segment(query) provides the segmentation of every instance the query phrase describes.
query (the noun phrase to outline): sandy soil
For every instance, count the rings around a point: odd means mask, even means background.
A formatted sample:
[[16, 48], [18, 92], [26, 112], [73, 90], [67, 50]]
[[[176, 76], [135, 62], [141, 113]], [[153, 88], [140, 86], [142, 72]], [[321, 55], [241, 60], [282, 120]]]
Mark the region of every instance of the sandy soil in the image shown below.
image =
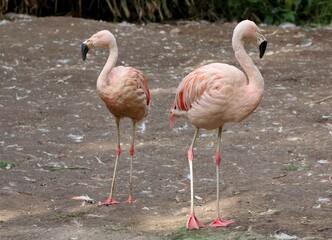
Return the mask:
[[[0, 137], [0, 161], [12, 164], [0, 172], [0, 239], [182, 239], [181, 234], [188, 214], [190, 194], [186, 153], [195, 129], [183, 120], [176, 121], [174, 129], [169, 128], [169, 110], [178, 83], [185, 75], [199, 65], [213, 61], [224, 62], [238, 66], [233, 54], [230, 41], [234, 24], [213, 24], [181, 21], [170, 24], [149, 24], [145, 25], [117, 24], [65, 17], [28, 18], [17, 20], [0, 22]], [[278, 235], [296, 236], [300, 239], [332, 239], [332, 98], [332, 49], [332, 28], [310, 29], [261, 26], [269, 42], [265, 57], [259, 60], [257, 46], [248, 46], [250, 54], [265, 78], [265, 97], [253, 115], [240, 124], [225, 125], [223, 134], [221, 205], [223, 217], [234, 219], [236, 223], [225, 230], [205, 228], [194, 232], [203, 236], [238, 236], [260, 236], [264, 239]], [[149, 116], [137, 134], [137, 148], [134, 165], [134, 191], [135, 203], [104, 207], [72, 200], [73, 196], [87, 195], [98, 202], [106, 199], [110, 189], [115, 153], [115, 122], [99, 98], [95, 89], [96, 79], [107, 57], [107, 51], [93, 51], [84, 63], [80, 58], [80, 43], [100, 29], [109, 29], [116, 35], [119, 48], [119, 65], [130, 65], [145, 71], [149, 79], [152, 101]], [[195, 166], [195, 178], [196, 195], [204, 200], [195, 202], [197, 215], [204, 224], [211, 222], [215, 214], [215, 166], [213, 160], [215, 148], [216, 132], [202, 130], [197, 143]], [[127, 198], [129, 160], [130, 120], [124, 120], [121, 125], [123, 150], [115, 196], [119, 202]]]

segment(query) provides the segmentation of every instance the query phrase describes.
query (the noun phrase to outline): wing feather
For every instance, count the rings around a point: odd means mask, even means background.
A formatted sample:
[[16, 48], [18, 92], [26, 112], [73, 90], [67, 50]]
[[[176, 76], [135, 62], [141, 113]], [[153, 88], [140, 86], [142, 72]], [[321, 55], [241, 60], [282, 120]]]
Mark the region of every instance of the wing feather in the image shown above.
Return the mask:
[[[228, 109], [229, 109], [233, 106], [227, 106], [233, 103], [233, 100], [236, 94], [233, 89], [240, 89], [242, 85], [246, 85], [246, 77], [241, 71], [234, 67], [227, 64], [213, 63], [198, 68], [186, 76], [181, 82], [178, 87], [174, 102], [171, 109], [171, 117], [170, 122], [172, 127], [174, 121], [174, 117], [178, 117], [193, 118], [194, 115], [195, 121], [204, 121], [208, 122], [206, 118], [220, 118], [210, 122], [218, 122], [226, 121], [226, 119], [221, 119], [221, 115]], [[226, 113], [224, 116], [228, 116]], [[201, 123], [197, 123], [198, 126]]]
[[148, 107], [150, 103], [150, 94], [147, 81], [147, 78], [143, 72], [137, 69], [130, 67], [126, 67], [120, 66], [115, 68], [114, 68], [108, 76], [107, 85], [99, 88], [99, 93], [101, 97], [112, 114], [118, 117], [129, 117], [135, 121], [139, 121], [146, 117], [148, 113]]

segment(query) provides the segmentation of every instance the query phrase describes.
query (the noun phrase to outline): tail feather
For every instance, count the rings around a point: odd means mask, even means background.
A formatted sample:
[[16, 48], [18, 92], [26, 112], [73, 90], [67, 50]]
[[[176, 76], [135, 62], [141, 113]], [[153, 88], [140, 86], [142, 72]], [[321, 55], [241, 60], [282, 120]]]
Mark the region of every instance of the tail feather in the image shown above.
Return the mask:
[[171, 109], [170, 112], [170, 127], [173, 128], [174, 124], [174, 115]]
[[183, 111], [175, 109], [171, 109], [170, 112], [170, 126], [173, 127], [174, 123], [174, 118], [188, 118], [187, 115], [187, 111]]

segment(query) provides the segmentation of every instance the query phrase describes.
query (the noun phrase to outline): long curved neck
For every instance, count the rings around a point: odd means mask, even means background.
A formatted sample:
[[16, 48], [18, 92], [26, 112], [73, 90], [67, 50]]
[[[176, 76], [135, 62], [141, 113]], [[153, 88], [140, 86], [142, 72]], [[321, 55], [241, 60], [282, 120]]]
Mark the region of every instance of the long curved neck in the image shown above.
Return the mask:
[[248, 86], [252, 87], [255, 90], [261, 90], [261, 92], [264, 88], [264, 80], [260, 72], [251, 59], [244, 48], [242, 39], [237, 35], [234, 35], [232, 41], [233, 49], [235, 53], [235, 56], [237, 60], [245, 72], [247, 76], [248, 80]]
[[109, 55], [107, 60], [98, 78], [97, 83], [97, 87], [101, 87], [107, 85], [108, 76], [109, 74], [115, 66], [118, 58], [118, 49], [115, 43], [114, 45], [113, 43], [112, 47], [109, 47]]

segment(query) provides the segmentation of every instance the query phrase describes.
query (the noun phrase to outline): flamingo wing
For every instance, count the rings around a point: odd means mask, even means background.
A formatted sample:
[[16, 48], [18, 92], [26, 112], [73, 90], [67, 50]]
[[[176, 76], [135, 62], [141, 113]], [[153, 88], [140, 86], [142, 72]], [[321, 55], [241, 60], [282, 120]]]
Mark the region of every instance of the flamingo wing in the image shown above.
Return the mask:
[[[218, 122], [220, 123], [227, 120], [225, 119], [221, 119], [221, 115], [227, 116], [227, 114], [222, 114], [228, 109], [230, 109], [230, 105], [234, 102], [236, 93], [240, 86], [246, 84], [246, 77], [241, 71], [234, 67], [227, 64], [213, 63], [198, 68], [186, 76], [179, 85], [174, 102], [171, 109], [171, 117], [170, 121], [172, 126], [174, 121], [174, 117], [187, 117], [194, 125], [199, 126], [201, 121], [210, 123], [213, 122]], [[203, 127], [208, 129], [212, 127], [205, 125]]]
[[100, 89], [99, 94], [106, 104], [110, 112], [117, 117], [129, 117], [135, 121], [139, 121], [146, 117], [148, 113], [148, 107], [150, 103], [150, 94], [147, 81], [147, 78], [143, 72], [137, 69], [130, 67], [126, 67], [120, 66], [115, 68], [110, 72], [108, 76], [106, 85], [107, 85], [104, 89]]

